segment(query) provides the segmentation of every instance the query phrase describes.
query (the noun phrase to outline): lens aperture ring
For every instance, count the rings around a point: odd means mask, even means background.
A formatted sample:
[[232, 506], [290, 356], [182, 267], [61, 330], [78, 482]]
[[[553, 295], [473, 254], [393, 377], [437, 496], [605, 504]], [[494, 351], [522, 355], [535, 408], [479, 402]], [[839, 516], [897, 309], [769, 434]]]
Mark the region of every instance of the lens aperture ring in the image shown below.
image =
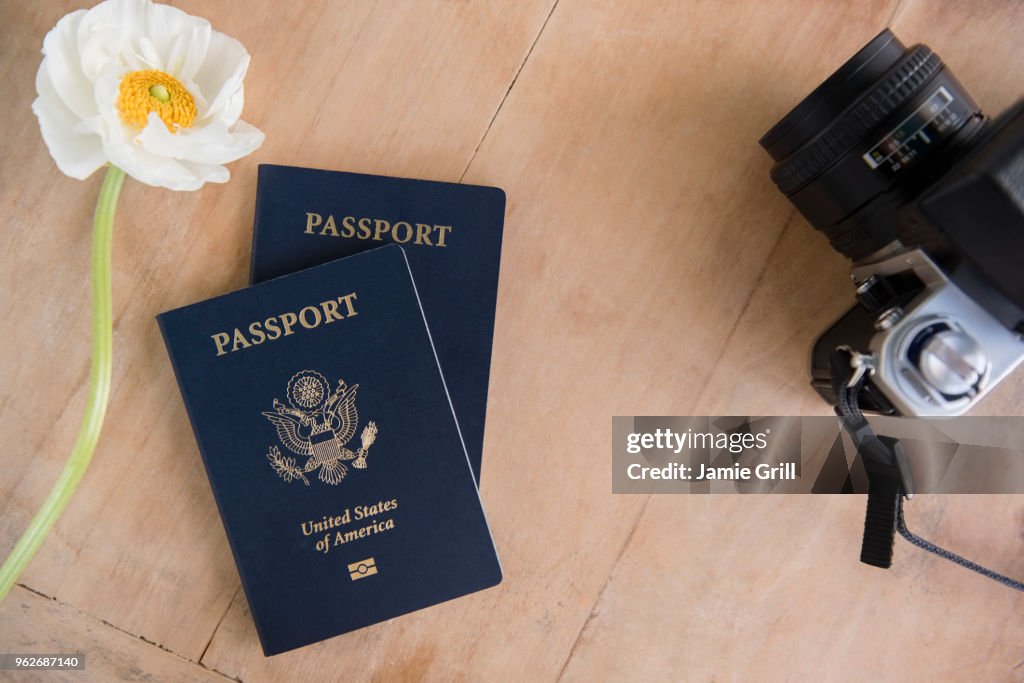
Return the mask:
[[772, 179], [784, 194], [792, 194], [825, 170], [848, 152], [917, 93], [919, 88], [944, 68], [941, 59], [926, 46], [920, 45], [912, 49], [906, 57], [851, 107], [841, 114], [820, 135], [774, 167], [771, 173]]

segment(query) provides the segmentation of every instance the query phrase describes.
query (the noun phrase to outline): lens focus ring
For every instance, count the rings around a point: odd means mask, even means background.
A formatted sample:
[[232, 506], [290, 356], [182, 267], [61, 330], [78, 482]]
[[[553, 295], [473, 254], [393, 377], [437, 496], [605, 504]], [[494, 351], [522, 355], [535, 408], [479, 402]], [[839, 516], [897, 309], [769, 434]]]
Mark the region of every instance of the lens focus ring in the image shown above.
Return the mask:
[[868, 134], [917, 93], [922, 85], [942, 69], [941, 59], [926, 46], [921, 45], [915, 48], [889, 73], [851, 107], [838, 117], [814, 140], [804, 146], [772, 169], [772, 179], [783, 193], [789, 195], [817, 176], [849, 151]]

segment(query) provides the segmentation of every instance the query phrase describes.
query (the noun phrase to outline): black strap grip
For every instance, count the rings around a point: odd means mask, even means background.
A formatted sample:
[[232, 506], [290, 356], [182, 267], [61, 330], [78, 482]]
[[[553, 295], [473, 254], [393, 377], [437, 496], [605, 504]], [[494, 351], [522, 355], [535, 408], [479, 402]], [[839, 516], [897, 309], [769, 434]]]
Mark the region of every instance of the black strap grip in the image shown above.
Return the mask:
[[887, 477], [879, 477], [870, 481], [860, 559], [863, 563], [882, 568], [888, 568], [892, 566], [897, 510], [900, 493], [898, 480]]

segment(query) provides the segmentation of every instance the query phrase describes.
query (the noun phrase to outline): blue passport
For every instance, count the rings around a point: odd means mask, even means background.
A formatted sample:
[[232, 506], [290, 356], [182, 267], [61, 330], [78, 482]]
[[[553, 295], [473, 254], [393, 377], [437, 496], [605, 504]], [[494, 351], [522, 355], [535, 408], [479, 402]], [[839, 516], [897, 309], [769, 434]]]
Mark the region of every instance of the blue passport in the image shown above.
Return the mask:
[[392, 245], [339, 260], [157, 316], [265, 653], [275, 654], [495, 585], [501, 581], [501, 571], [476, 485], [402, 247]]
[[389, 243], [399, 243], [405, 248], [474, 472], [479, 482], [482, 454], [505, 204], [505, 193], [498, 188], [261, 164], [259, 170], [251, 262], [251, 282], [260, 282]]

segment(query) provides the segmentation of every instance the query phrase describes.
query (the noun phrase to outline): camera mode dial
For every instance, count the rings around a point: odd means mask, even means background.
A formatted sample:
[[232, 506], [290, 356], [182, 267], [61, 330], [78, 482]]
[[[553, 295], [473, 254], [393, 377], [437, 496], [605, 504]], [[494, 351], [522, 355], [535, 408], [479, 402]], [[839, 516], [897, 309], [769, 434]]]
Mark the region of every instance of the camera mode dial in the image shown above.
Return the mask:
[[976, 340], [961, 329], [954, 329], [944, 325], [937, 328], [931, 328], [921, 332], [914, 345], [920, 349], [916, 364], [924, 380], [948, 398], [975, 395], [988, 368], [988, 360], [983, 350]]

